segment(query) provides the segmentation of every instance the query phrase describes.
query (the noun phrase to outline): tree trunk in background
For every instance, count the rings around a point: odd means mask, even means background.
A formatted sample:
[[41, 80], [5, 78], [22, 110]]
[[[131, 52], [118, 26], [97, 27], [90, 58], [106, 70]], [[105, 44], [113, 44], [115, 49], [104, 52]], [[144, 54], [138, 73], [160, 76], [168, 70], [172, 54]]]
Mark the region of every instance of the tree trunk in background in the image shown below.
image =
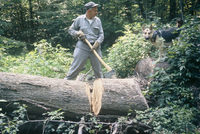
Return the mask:
[[134, 22], [133, 21], [131, 11], [132, 5], [132, 1], [129, 0], [124, 2], [126, 9], [126, 15], [129, 22], [130, 23]]
[[151, 0], [151, 8], [155, 9], [154, 8], [155, 4], [155, 0]]
[[194, 15], [195, 5], [195, 0], [191, 0], [191, 1], [190, 14], [193, 15]]
[[171, 20], [176, 17], [176, 8], [177, 4], [176, 6], [176, 0], [170, 0], [170, 7], [169, 20]]
[[[85, 82], [70, 80], [56, 79], [44, 77], [28, 75], [17, 74], [5, 73], [0, 73], [0, 100], [7, 100], [8, 102], [17, 101], [22, 101], [27, 103], [28, 107], [28, 113], [37, 114], [41, 112], [45, 112], [47, 110], [56, 110], [61, 108], [66, 114], [70, 118], [74, 118], [77, 116], [82, 116], [90, 112], [90, 107], [88, 98], [86, 88], [87, 87]], [[141, 92], [139, 84], [136, 79], [102, 79], [104, 90], [102, 98], [102, 104], [100, 112], [100, 115], [111, 115], [116, 116], [127, 115], [130, 110], [134, 111], [137, 110], [144, 110], [148, 108], [147, 102]], [[5, 103], [4, 105], [3, 105], [6, 110]]]
[[22, 4], [24, 3], [20, 2], [19, 5], [19, 10], [20, 14], [19, 12], [20, 16], [20, 21], [19, 19], [20, 26], [21, 28], [20, 27], [20, 32], [22, 32], [24, 28], [25, 24], [25, 16], [23, 11], [23, 7]]
[[196, 15], [198, 10], [200, 6], [200, 0], [197, 0], [195, 4], [195, 15]]
[[179, 0], [179, 2], [181, 13], [181, 19], [184, 20], [184, 9], [183, 6], [184, 8], [183, 1], [184, 0]]
[[[28, 40], [29, 43], [32, 43], [34, 38], [32, 37], [34, 36], [33, 32], [34, 26], [33, 22], [34, 18], [33, 17], [33, 13], [32, 0], [28, 0], [29, 2], [29, 18], [28, 23], [29, 27], [28, 25], [29, 29], [29, 33]], [[32, 48], [33, 50], [33, 46], [32, 45], [28, 45], [27, 48], [31, 50]]]
[[32, 0], [29, 0], [29, 8], [30, 20], [29, 19], [30, 23], [30, 27], [32, 30], [33, 26], [33, 13]]
[[146, 18], [144, 7], [143, 5], [145, 4], [141, 2], [143, 1], [139, 0], [137, 0], [137, 4], [139, 5], [140, 13], [144, 19], [145, 18]]
[[197, 0], [192, 0], [191, 13], [191, 15], [195, 15], [197, 13], [195, 12], [196, 6], [197, 6], [195, 1]]
[[200, 4], [200, 0], [197, 0], [196, 4], [195, 5], [195, 16], [199, 10]]
[[14, 23], [15, 28], [14, 30], [16, 31], [14, 31], [16, 35], [14, 36], [17, 37], [19, 33], [20, 36], [23, 30], [24, 30], [25, 24], [25, 18], [23, 10], [22, 3], [21, 1], [17, 1], [13, 6], [12, 8], [16, 9], [15, 10], [15, 11], [12, 15], [13, 19], [12, 17], [13, 20], [11, 20], [13, 24]]

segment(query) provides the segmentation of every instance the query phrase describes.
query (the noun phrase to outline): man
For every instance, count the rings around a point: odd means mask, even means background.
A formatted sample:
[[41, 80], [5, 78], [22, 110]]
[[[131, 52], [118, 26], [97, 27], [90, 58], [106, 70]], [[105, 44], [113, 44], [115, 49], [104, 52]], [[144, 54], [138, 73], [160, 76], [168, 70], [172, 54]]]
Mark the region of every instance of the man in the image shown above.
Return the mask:
[[75, 19], [73, 23], [70, 27], [69, 30], [69, 34], [73, 36], [73, 37], [77, 37], [79, 40], [77, 41], [73, 56], [74, 56], [74, 59], [67, 75], [64, 79], [71, 80], [71, 79], [75, 79], [79, 73], [83, 68], [88, 58], [89, 58], [94, 72], [95, 78], [100, 78], [104, 75], [102, 75], [101, 64], [89, 47], [84, 41], [86, 39], [92, 44], [93, 44], [92, 48], [93, 50], [94, 48], [101, 57], [101, 48], [100, 44], [103, 42], [104, 38], [104, 34], [101, 22], [101, 20], [97, 17], [96, 16], [98, 12], [98, 5], [93, 2], [88, 2], [85, 6], [86, 10], [86, 14], [80, 16]]

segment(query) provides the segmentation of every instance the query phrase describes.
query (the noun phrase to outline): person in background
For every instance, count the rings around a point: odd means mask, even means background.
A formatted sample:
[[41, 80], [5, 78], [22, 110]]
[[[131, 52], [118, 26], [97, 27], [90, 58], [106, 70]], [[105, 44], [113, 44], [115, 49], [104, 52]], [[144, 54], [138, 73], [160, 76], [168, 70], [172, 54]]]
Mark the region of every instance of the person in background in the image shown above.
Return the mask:
[[71, 36], [78, 38], [75, 49], [73, 55], [74, 59], [70, 67], [69, 71], [67, 75], [64, 79], [71, 80], [76, 78], [79, 73], [84, 67], [88, 58], [89, 58], [94, 72], [95, 78], [102, 78], [103, 76], [101, 68], [101, 64], [97, 58], [93, 53], [89, 47], [84, 41], [86, 39], [93, 45], [92, 48], [93, 50], [94, 48], [101, 57], [101, 43], [103, 42], [104, 38], [104, 34], [102, 26], [101, 20], [96, 16], [98, 12], [98, 7], [99, 5], [91, 1], [92, 2], [89, 2], [84, 5], [86, 9], [86, 13], [83, 15], [78, 16], [74, 21], [70, 27], [68, 31]]

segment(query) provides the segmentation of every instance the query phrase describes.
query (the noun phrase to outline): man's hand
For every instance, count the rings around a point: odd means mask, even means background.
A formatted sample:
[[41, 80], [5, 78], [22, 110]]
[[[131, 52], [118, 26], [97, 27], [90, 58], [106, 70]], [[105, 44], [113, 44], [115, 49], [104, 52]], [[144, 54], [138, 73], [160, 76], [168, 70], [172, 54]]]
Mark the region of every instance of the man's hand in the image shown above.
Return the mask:
[[84, 41], [86, 37], [85, 38], [85, 34], [81, 31], [78, 31], [77, 34], [78, 38], [82, 40], [83, 41]]
[[91, 49], [94, 50], [99, 46], [99, 44], [97, 40], [92, 47]]

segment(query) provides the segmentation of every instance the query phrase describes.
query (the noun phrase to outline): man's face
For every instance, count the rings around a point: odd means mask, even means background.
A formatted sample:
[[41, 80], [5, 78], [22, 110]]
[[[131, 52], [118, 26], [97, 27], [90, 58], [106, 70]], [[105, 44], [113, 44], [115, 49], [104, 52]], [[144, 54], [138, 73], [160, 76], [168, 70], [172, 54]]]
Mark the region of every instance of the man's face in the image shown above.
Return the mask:
[[94, 7], [90, 9], [91, 11], [91, 16], [94, 17], [98, 14], [98, 8], [96, 7]]

